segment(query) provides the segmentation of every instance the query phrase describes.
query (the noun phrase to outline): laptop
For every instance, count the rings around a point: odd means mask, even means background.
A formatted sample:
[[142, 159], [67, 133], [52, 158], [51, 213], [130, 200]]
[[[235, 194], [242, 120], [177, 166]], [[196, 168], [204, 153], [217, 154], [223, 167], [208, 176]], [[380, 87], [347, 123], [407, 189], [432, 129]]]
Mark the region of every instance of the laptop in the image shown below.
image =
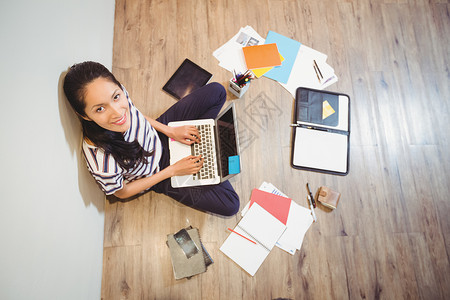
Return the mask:
[[192, 120], [171, 122], [167, 125], [172, 127], [188, 125], [194, 125], [199, 129], [201, 142], [192, 145], [188, 145], [181, 143], [169, 138], [170, 162], [171, 165], [183, 158], [200, 153], [204, 159], [204, 163], [202, 168], [197, 174], [171, 177], [171, 183], [173, 188], [196, 186], [217, 184], [229, 179], [239, 173], [241, 169], [240, 160], [240, 153], [235, 108], [234, 103], [232, 103], [219, 114], [215, 120], [211, 119]]

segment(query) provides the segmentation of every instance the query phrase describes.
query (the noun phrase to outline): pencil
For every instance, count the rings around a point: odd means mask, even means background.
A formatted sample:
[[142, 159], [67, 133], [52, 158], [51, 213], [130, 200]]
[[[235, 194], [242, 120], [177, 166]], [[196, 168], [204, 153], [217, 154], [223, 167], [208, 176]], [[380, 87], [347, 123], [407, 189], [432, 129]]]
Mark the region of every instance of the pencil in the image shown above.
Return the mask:
[[252, 240], [233, 230], [230, 228], [227, 229], [234, 233], [242, 237], [255, 244], [257, 243]]

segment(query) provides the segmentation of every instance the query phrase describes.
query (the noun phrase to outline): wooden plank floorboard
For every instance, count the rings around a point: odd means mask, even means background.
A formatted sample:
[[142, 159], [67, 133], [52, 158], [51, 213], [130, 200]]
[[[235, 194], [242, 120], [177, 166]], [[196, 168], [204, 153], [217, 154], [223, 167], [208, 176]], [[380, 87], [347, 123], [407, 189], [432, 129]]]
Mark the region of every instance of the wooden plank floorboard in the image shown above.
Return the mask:
[[[292, 96], [276, 82], [266, 78], [255, 80], [242, 100], [228, 94], [227, 100], [236, 103], [241, 149], [242, 173], [230, 180], [240, 197], [242, 209], [249, 199], [252, 190], [265, 181], [272, 183], [301, 205], [307, 206], [305, 185], [308, 181], [315, 190], [321, 185], [333, 187], [343, 194], [337, 210], [316, 209], [318, 220], [307, 232], [301, 250], [292, 256], [277, 248], [272, 251], [255, 276], [251, 277], [218, 250], [228, 235], [226, 228], [236, 225], [241, 215], [225, 218], [190, 209], [165, 196], [151, 193], [129, 202], [106, 203], [102, 299], [450, 299], [450, 293], [450, 179], [450, 127], [448, 123], [450, 91], [450, 2], [445, 0], [424, 1], [416, 0], [276, 0], [248, 1], [226, 0], [186, 0], [148, 1], [116, 0], [113, 59], [113, 72], [129, 92], [133, 101], [143, 113], [156, 118], [176, 101], [160, 89], [183, 60], [189, 58], [214, 74], [214, 80], [225, 85], [232, 75], [219, 66], [212, 53], [238, 32], [240, 27], [250, 25], [264, 38], [270, 29], [327, 54], [329, 63], [339, 76], [339, 81], [327, 89], [349, 94], [351, 98], [351, 151], [349, 176], [337, 176], [296, 170], [290, 167]], [[190, 225], [199, 228], [202, 240], [215, 261], [208, 271], [189, 280], [174, 280], [166, 235]]]

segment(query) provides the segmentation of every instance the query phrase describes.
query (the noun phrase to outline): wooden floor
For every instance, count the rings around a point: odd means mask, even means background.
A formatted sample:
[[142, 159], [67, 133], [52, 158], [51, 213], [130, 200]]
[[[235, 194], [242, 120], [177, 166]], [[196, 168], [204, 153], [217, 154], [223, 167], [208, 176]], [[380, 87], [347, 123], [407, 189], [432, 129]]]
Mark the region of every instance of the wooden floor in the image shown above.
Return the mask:
[[[182, 61], [189, 58], [212, 72], [216, 81], [225, 84], [232, 75], [220, 66], [211, 53], [248, 24], [264, 37], [270, 29], [329, 55], [328, 62], [336, 71], [339, 81], [327, 89], [349, 94], [352, 102], [350, 174], [343, 177], [296, 170], [290, 168], [290, 152], [293, 97], [276, 82], [266, 78], [255, 80], [242, 100], [228, 95], [228, 101], [235, 101], [239, 120], [243, 171], [230, 181], [241, 198], [241, 209], [249, 199], [251, 191], [265, 181], [272, 183], [299, 204], [307, 206], [305, 185], [308, 181], [315, 190], [322, 185], [333, 187], [343, 194], [336, 211], [317, 210], [318, 220], [307, 232], [301, 249], [294, 257], [275, 247], [254, 277], [248, 275], [218, 250], [228, 234], [225, 228], [234, 226], [240, 216], [225, 218], [196, 211], [181, 205], [168, 197], [152, 193], [127, 203], [106, 204], [102, 299], [379, 299], [450, 299], [450, 154], [449, 114], [450, 84], [450, 32], [449, 1], [377, 0], [247, 0], [186, 0], [134, 1], [116, 0], [113, 71], [128, 90], [134, 102], [143, 113], [155, 118], [176, 101], [160, 89]], [[174, 281], [168, 249], [165, 244], [166, 235], [189, 225], [199, 228], [202, 239], [215, 262], [205, 273], [188, 280]]]

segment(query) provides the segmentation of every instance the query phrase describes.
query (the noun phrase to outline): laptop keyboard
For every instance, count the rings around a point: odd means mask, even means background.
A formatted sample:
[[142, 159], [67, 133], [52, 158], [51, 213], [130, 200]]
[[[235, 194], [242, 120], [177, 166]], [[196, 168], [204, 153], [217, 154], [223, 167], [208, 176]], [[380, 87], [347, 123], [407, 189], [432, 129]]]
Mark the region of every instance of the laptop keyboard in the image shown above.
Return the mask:
[[216, 176], [215, 163], [216, 159], [215, 154], [215, 147], [212, 136], [214, 134], [212, 125], [196, 125], [199, 132], [201, 139], [200, 143], [195, 143], [191, 145], [191, 151], [192, 155], [196, 156], [201, 155], [204, 160], [203, 166], [198, 173], [193, 175], [193, 180], [208, 179], [215, 178]]

